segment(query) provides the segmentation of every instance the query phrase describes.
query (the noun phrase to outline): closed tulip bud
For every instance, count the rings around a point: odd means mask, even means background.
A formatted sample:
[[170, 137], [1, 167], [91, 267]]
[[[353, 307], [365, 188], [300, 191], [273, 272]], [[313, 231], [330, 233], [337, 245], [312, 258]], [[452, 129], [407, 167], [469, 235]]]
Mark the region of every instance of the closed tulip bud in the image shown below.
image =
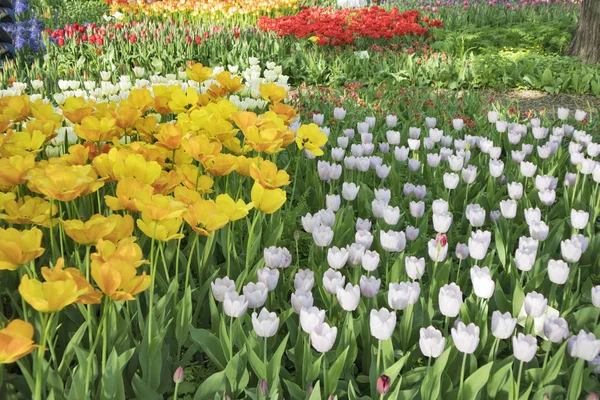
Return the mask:
[[404, 233], [405, 232], [387, 231], [380, 230], [380, 243], [384, 251], [391, 252], [401, 252], [405, 250], [406, 244], [406, 237]]
[[397, 116], [393, 115], [387, 115], [386, 118], [386, 125], [391, 128], [395, 127], [397, 123]]
[[600, 285], [596, 285], [598, 286], [593, 287], [591, 291], [591, 293], [592, 303], [595, 307], [600, 308]]
[[309, 335], [316, 327], [324, 322], [325, 314], [325, 310], [320, 310], [316, 307], [313, 306], [308, 308], [302, 308], [300, 312], [300, 322], [302, 330]]
[[495, 124], [497, 132], [501, 133], [506, 132], [508, 125], [509, 124], [505, 121], [501, 121], [499, 120], [495, 122]]
[[211, 287], [213, 295], [216, 301], [220, 302], [224, 301], [225, 294], [229, 292], [235, 292], [236, 288], [235, 287], [235, 282], [227, 277], [221, 278], [216, 278], [214, 282], [211, 282]]
[[520, 361], [525, 363], [529, 362], [534, 358], [537, 351], [537, 342], [535, 337], [531, 335], [524, 335], [523, 333], [519, 333], [512, 338], [514, 357]]
[[491, 123], [495, 124], [497, 122], [499, 117], [499, 113], [496, 111], [488, 111], [487, 118], [488, 118], [488, 122]]
[[532, 221], [532, 222], [529, 226], [530, 234], [533, 239], [537, 240], [542, 241], [546, 240], [549, 234], [549, 227], [545, 222], [541, 221], [537, 222], [538, 221]]
[[376, 270], [379, 264], [380, 260], [380, 255], [375, 251], [373, 251], [367, 250], [363, 256], [362, 261], [362, 267], [367, 271], [371, 271], [371, 272]]
[[428, 254], [431, 260], [435, 262], [441, 262], [445, 260], [447, 255], [448, 247], [447, 242], [444, 246], [435, 239], [431, 239], [428, 243]]
[[332, 210], [330, 211], [336, 212], [338, 211], [340, 207], [341, 199], [339, 195], [326, 195], [326, 205], [327, 209]]
[[455, 328], [454, 326], [451, 330], [452, 337], [455, 345], [458, 350], [463, 353], [470, 354], [474, 353], [479, 343], [480, 339], [480, 328], [472, 323], [467, 326], [462, 322], [458, 322]]
[[361, 295], [368, 298], [376, 297], [380, 289], [381, 284], [381, 280], [376, 278], [373, 276], [365, 277], [367, 276], [361, 276], [360, 283]]
[[305, 216], [301, 217], [301, 221], [303, 226], [303, 229], [308, 233], [312, 233], [314, 229], [318, 227], [321, 223], [319, 214], [317, 212], [314, 216], [309, 213], [308, 212]]
[[399, 283], [392, 283], [389, 285], [388, 300], [389, 307], [395, 310], [401, 310], [407, 307], [408, 305], [416, 303], [420, 293], [420, 285], [416, 282], [412, 283], [404, 282]]
[[394, 156], [397, 161], [407, 161], [409, 153], [409, 148], [408, 148], [404, 146], [400, 147], [395, 147], [394, 150]]
[[440, 290], [439, 295], [439, 303], [440, 311], [444, 316], [451, 317], [456, 317], [460, 310], [463, 301], [462, 298], [462, 293], [460, 287], [454, 283], [444, 285]]
[[345, 118], [347, 111], [343, 108], [336, 107], [333, 112], [334, 118], [337, 120], [342, 120]]
[[406, 229], [405, 236], [407, 240], [412, 241], [416, 240], [419, 234], [419, 228], [418, 228], [411, 226], [407, 226]]
[[581, 257], [582, 253], [582, 247], [581, 243], [577, 240], [572, 240], [568, 239], [561, 242], [561, 253], [562, 257], [566, 262], [570, 262], [575, 263], [579, 261]]
[[495, 286], [495, 282], [492, 278], [488, 267], [481, 268], [477, 266], [473, 266], [470, 271], [471, 279], [476, 296], [485, 299], [489, 299], [494, 293]]
[[361, 264], [362, 262], [362, 258], [365, 252], [365, 248], [362, 244], [354, 243], [347, 247], [348, 253], [348, 263], [352, 266], [356, 266]]
[[360, 187], [354, 183], [348, 183], [344, 182], [342, 186], [342, 196], [345, 200], [350, 201], [351, 201], [355, 200], [359, 191]]
[[451, 170], [455, 172], [461, 171], [463, 168], [464, 162], [464, 158], [460, 156], [456, 155], [453, 155], [448, 158], [449, 165]]
[[271, 268], [287, 268], [290, 264], [292, 260], [292, 256], [288, 249], [281, 247], [270, 246], [272, 247], [265, 248], [263, 252], [263, 257], [266, 265]]
[[272, 291], [276, 288], [280, 274], [279, 271], [280, 270], [267, 268], [257, 269], [258, 281], [263, 283], [267, 287], [268, 291]]
[[247, 301], [249, 308], [255, 308], [262, 307], [266, 301], [268, 293], [267, 286], [261, 282], [256, 283], [248, 283], [243, 289], [244, 296]]
[[[587, 396], [586, 400], [599, 400], [599, 397], [597, 393], [596, 392], [592, 392]], [[598, 368], [595, 371], [594, 369], [594, 373], [598, 374], [598, 372], [596, 371]], [[600, 362], [600, 359], [597, 361]], [[599, 364], [594, 364], [597, 365]]]
[[491, 327], [492, 333], [496, 338], [501, 339], [506, 339], [510, 337], [513, 333], [517, 323], [517, 319], [512, 317], [512, 315], [508, 312], [503, 314], [499, 311], [494, 311], [492, 314], [492, 322]]
[[462, 130], [464, 126], [464, 121], [461, 119], [453, 119], [452, 124], [454, 129], [457, 130]]
[[300, 291], [310, 291], [314, 285], [314, 272], [308, 269], [302, 269], [304, 270], [299, 270], [296, 274], [294, 278], [294, 286], [295, 290]]
[[405, 267], [407, 274], [411, 279], [416, 280], [420, 279], [423, 275], [425, 270], [425, 258], [419, 258], [412, 256], [410, 256], [405, 259]]
[[339, 269], [343, 268], [346, 264], [348, 260], [348, 253], [347, 249], [343, 248], [339, 248], [334, 246], [328, 249], [327, 260], [330, 267], [334, 269]]
[[386, 375], [382, 375], [378, 378], [377, 383], [377, 389], [378, 393], [382, 395], [387, 393], [390, 389], [391, 381], [390, 377]]
[[389, 339], [392, 335], [394, 331], [396, 324], [396, 314], [382, 307], [379, 311], [375, 310], [371, 310], [370, 317], [370, 329], [371, 333], [376, 339], [381, 340], [385, 340]]
[[503, 172], [504, 168], [504, 164], [503, 161], [499, 160], [490, 160], [489, 165], [490, 176], [497, 178], [501, 176]]
[[[386, 142], [382, 142], [378, 144], [380, 152], [385, 154], [389, 153], [390, 149], [390, 144]], [[388, 166], [387, 168], [389, 168]]]
[[524, 210], [524, 214], [525, 218], [527, 224], [532, 225], [530, 224], [535, 221], [540, 223], [541, 219], [541, 210], [538, 208], [529, 208]]
[[421, 162], [418, 160], [414, 159], [410, 159], [409, 161], [408, 159], [408, 166], [411, 171], [415, 171], [419, 170], [421, 166]]
[[516, 201], [511, 199], [512, 200], [504, 200], [500, 202], [500, 209], [503, 217], [507, 219], [512, 219], [516, 217], [517, 209], [517, 205]]
[[544, 322], [544, 333], [547, 339], [554, 343], [558, 343], [567, 338], [569, 334], [569, 327], [567, 321], [563, 318], [559, 318], [555, 316], [549, 316]]
[[337, 335], [337, 327], [330, 327], [327, 323], [323, 322], [315, 328], [310, 334], [310, 338], [311, 344], [315, 350], [321, 353], [325, 353], [330, 350], [333, 346], [335, 342]]
[[293, 310], [298, 314], [299, 314], [302, 308], [309, 308], [313, 306], [314, 301], [313, 296], [311, 292], [301, 291], [297, 291], [291, 295], [291, 302]]
[[323, 275], [323, 285], [326, 292], [330, 294], [336, 294], [338, 288], [342, 288], [345, 282], [345, 278], [340, 272], [333, 269], [328, 269]]
[[589, 213], [585, 211], [581, 210], [576, 210], [572, 209], [571, 212], [571, 223], [574, 229], [585, 229], [588, 224], [589, 218]]
[[394, 225], [398, 223], [400, 216], [400, 211], [399, 207], [392, 207], [388, 205], [384, 207], [383, 214], [384, 221], [389, 225]]
[[183, 382], [184, 378], [184, 371], [182, 367], [181, 366], [177, 368], [173, 376], [173, 379], [174, 383], [178, 384]]
[[581, 234], [571, 235], [571, 241], [575, 241], [580, 243], [581, 247], [582, 255], [587, 250], [589, 243], [589, 238], [586, 237]]
[[386, 131], [386, 136], [387, 142], [391, 145], [399, 145], [400, 143], [401, 137], [400, 132], [391, 130]]
[[420, 333], [419, 346], [422, 353], [425, 357], [438, 358], [442, 353], [444, 349], [446, 341], [441, 332], [432, 326], [428, 326], [430, 327], [420, 329]]
[[524, 249], [518, 248], [515, 253], [515, 263], [518, 269], [522, 271], [530, 271], [535, 263], [536, 259], [536, 252], [529, 249]]
[[425, 119], [426, 125], [430, 128], [434, 128], [436, 125], [436, 118], [430, 117], [426, 117]]
[[462, 243], [458, 243], [456, 246], [455, 253], [457, 258], [461, 260], [466, 259], [469, 257], [469, 248], [467, 244]]
[[269, 312], [266, 308], [262, 308], [259, 314], [255, 312], [252, 313], [252, 322], [253, 328], [259, 337], [270, 337], [274, 336], [277, 331], [280, 321], [275, 312]]
[[383, 218], [384, 214], [385, 207], [387, 206], [387, 203], [381, 200], [375, 199], [374, 199], [371, 204], [372, 210], [372, 215], [376, 218]]
[[547, 306], [547, 299], [543, 295], [536, 292], [531, 292], [526, 295], [524, 302], [525, 311], [528, 316], [535, 318], [541, 317], [545, 313]]
[[568, 119], [569, 113], [569, 109], [567, 108], [559, 107], [557, 110], [557, 115], [560, 120], [564, 120]]
[[320, 225], [322, 226], [317, 227], [313, 230], [312, 235], [314, 241], [317, 246], [321, 247], [325, 247], [329, 246], [333, 238], [334, 234], [333, 230], [328, 226]]
[[259, 392], [262, 397], [267, 397], [269, 393], [267, 382], [265, 379], [261, 379], [258, 386]]
[[420, 201], [419, 202], [411, 201], [409, 205], [409, 209], [412, 216], [416, 218], [421, 218], [424, 214], [425, 206], [424, 202]]
[[434, 230], [439, 233], [447, 233], [453, 221], [453, 217], [452, 213], [446, 212], [444, 213], [434, 213], [432, 217], [433, 221]]
[[570, 271], [569, 267], [567, 263], [561, 260], [549, 260], [548, 265], [548, 276], [551, 282], [560, 285], [565, 284], [569, 276]]
[[235, 292], [227, 292], [224, 297], [223, 306], [224, 313], [228, 316], [234, 318], [238, 318], [242, 316], [246, 311], [248, 307], [248, 302], [246, 300], [244, 295], [239, 295]]
[[478, 204], [469, 204], [466, 208], [465, 213], [468, 220], [470, 224], [474, 227], [480, 227], [484, 224], [486, 217], [486, 213], [485, 209]]
[[460, 179], [458, 175], [454, 173], [446, 173], [443, 175], [443, 179], [444, 187], [447, 189], [452, 190], [456, 188], [458, 184]]
[[479, 230], [475, 232], [471, 232], [471, 236], [468, 240], [468, 252], [470, 256], [476, 260], [483, 260], [487, 253], [489, 246], [491, 242], [491, 232]]
[[371, 232], [367, 231], [357, 231], [355, 234], [355, 242], [361, 245], [366, 249], [370, 249], [371, 246], [374, 238]]
[[321, 125], [324, 123], [324, 115], [322, 114], [313, 114], [313, 115], [312, 119], [314, 123], [320, 126]]
[[342, 308], [346, 311], [350, 312], [355, 310], [358, 306], [360, 299], [360, 287], [357, 285], [355, 286], [350, 283], [348, 283], [345, 288], [338, 287], [336, 291], [336, 296], [339, 303]]
[[356, 227], [356, 231], [369, 231], [371, 230], [372, 224], [370, 220], [368, 219], [357, 218], [356, 224], [355, 229]]
[[571, 336], [568, 341], [568, 352], [570, 356], [583, 359], [589, 362], [593, 360], [600, 352], [600, 340], [597, 340], [593, 333], [587, 333], [583, 330], [579, 330], [581, 331], [576, 335]]
[[512, 182], [507, 185], [507, 186], [509, 197], [514, 200], [518, 200], [522, 198], [523, 194], [523, 186], [521, 183], [517, 182]]

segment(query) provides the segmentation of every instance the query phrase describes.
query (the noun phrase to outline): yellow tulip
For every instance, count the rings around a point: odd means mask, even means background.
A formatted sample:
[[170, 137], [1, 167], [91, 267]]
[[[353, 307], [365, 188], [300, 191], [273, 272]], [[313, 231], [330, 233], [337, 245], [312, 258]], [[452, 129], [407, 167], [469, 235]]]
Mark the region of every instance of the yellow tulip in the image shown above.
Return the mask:
[[33, 341], [34, 329], [32, 324], [18, 319], [17, 319], [10, 322], [5, 328], [0, 330], [0, 364], [7, 364], [12, 363], [29, 354], [38, 347]]
[[287, 91], [282, 87], [274, 83], [263, 84], [261, 83], [259, 87], [259, 90], [264, 100], [274, 103], [279, 102], [285, 99], [287, 95]]
[[185, 205], [182, 203], [177, 201], [172, 197], [159, 194], [149, 196], [146, 194], [141, 194], [135, 198], [135, 203], [139, 211], [146, 215], [149, 219], [161, 221], [173, 219], [179, 217], [185, 213], [186, 209]]
[[142, 213], [142, 218], [135, 221], [137, 226], [147, 237], [160, 241], [168, 241], [184, 237], [184, 235], [178, 233], [183, 221], [181, 217], [159, 221], [153, 219]]
[[251, 197], [253, 206], [257, 208], [261, 211], [267, 214], [271, 214], [273, 213], [282, 207], [286, 200], [286, 192], [280, 188], [270, 190], [265, 188], [257, 182], [255, 181], [251, 191]]
[[249, 169], [250, 176], [256, 181], [260, 183], [265, 189], [273, 189], [288, 185], [290, 184], [290, 178], [288, 173], [284, 170], [278, 170], [276, 164], [268, 160], [264, 160], [259, 162], [254, 162], [250, 164]]
[[118, 182], [116, 188], [116, 197], [107, 195], [104, 197], [106, 205], [113, 211], [117, 211], [125, 209], [132, 212], [137, 212], [138, 209], [135, 203], [135, 197], [139, 195], [148, 197], [152, 195], [154, 191], [152, 187], [134, 178], [125, 178]]
[[26, 275], [24, 275], [18, 288], [19, 292], [24, 300], [37, 311], [45, 313], [51, 313], [62, 310], [65, 307], [76, 302], [82, 293], [79, 289], [76, 282], [71, 279], [46, 282], [43, 283], [35, 279], [31, 279]]
[[235, 221], [243, 218], [247, 216], [249, 211], [253, 208], [252, 203], [246, 204], [243, 200], [239, 199], [236, 203], [228, 194], [222, 194], [217, 196], [215, 201], [218, 211], [225, 214], [229, 219], [229, 221]]
[[40, 197], [25, 196], [17, 200], [12, 200], [4, 202], [4, 214], [0, 214], [0, 218], [11, 224], [22, 225], [26, 224], [39, 225], [47, 228], [50, 227], [50, 218], [56, 214], [58, 210], [57, 206], [50, 207], [50, 203], [46, 200]]
[[74, 126], [74, 130], [78, 137], [91, 142], [108, 141], [121, 136], [123, 132], [118, 129], [116, 123], [117, 123], [116, 119], [109, 117], [104, 117], [100, 118], [96, 116], [92, 115], [84, 118], [81, 123]]
[[41, 272], [46, 282], [63, 281], [73, 280], [76, 283], [79, 295], [75, 303], [86, 304], [99, 304], [101, 301], [102, 293], [95, 290], [78, 268], [64, 268], [64, 259], [60, 257], [53, 268], [45, 267], [41, 267]]
[[200, 83], [210, 79], [213, 72], [213, 69], [204, 66], [200, 63], [196, 63], [190, 67], [186, 68], [186, 73], [189, 79]]
[[29, 230], [19, 231], [13, 228], [4, 229], [0, 227], [0, 270], [15, 270], [21, 265], [28, 263], [42, 255], [45, 249], [41, 247], [43, 232], [37, 228], [33, 228]]
[[218, 154], [217, 156], [207, 161], [205, 166], [207, 172], [214, 176], [225, 176], [231, 173], [237, 169], [237, 157], [233, 155], [229, 154]]
[[64, 117], [74, 124], [78, 124], [85, 118], [93, 114], [95, 105], [93, 101], [87, 101], [81, 97], [68, 97], [65, 101], [63, 105], [60, 107], [63, 113]]
[[215, 202], [211, 200], [200, 199], [190, 205], [187, 212], [184, 217], [185, 220], [196, 233], [205, 236], [210, 236], [211, 232], [219, 229], [226, 225], [229, 221], [228, 215], [220, 211]]
[[26, 176], [29, 171], [35, 167], [35, 155], [31, 154], [27, 155], [16, 155], [6, 158], [0, 158], [0, 188], [7, 190], [26, 181]]
[[320, 156], [324, 154], [323, 150], [320, 148], [327, 143], [328, 139], [324, 133], [320, 131], [319, 127], [316, 124], [312, 123], [308, 125], [302, 125], [298, 130], [296, 134], [296, 143], [299, 149], [305, 149], [312, 153], [312, 154], [316, 156]]
[[42, 168], [31, 169], [26, 177], [29, 189], [35, 192], [43, 194], [53, 199], [63, 201], [70, 201], [80, 196], [89, 194], [94, 192], [105, 184], [97, 179], [97, 175], [93, 170], [91, 165], [79, 166], [80, 165], [69, 166], [58, 164], [50, 164]]
[[88, 221], [76, 220], [69, 220], [63, 221], [64, 232], [76, 242], [83, 245], [92, 245], [111, 233], [115, 227], [117, 222], [116, 220], [107, 218], [100, 214], [94, 214]]

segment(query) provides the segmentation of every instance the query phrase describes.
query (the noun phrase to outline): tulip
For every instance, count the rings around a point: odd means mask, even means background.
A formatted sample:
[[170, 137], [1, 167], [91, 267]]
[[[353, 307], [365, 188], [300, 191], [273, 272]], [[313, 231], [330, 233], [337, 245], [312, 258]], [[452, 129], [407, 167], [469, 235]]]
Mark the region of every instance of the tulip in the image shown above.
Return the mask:
[[468, 252], [471, 257], [476, 260], [483, 260], [487, 253], [489, 246], [491, 242], [491, 232], [487, 231], [481, 231], [479, 230], [475, 232], [471, 232], [471, 236], [468, 240]]
[[358, 265], [362, 263], [362, 258], [365, 252], [365, 248], [362, 244], [354, 243], [347, 247], [348, 253], [348, 263], [353, 266], [354, 266]]
[[494, 294], [495, 284], [494, 280], [491, 277], [490, 272], [488, 267], [479, 268], [478, 266], [473, 266], [470, 271], [471, 280], [472, 282], [474, 291], [477, 296], [484, 299], [489, 299]]
[[379, 264], [380, 260], [380, 255], [375, 251], [366, 250], [362, 258], [362, 266], [366, 271], [370, 271], [371, 272], [376, 270]]
[[519, 333], [512, 338], [513, 348], [513, 352], [516, 359], [522, 362], [530, 362], [535, 356], [537, 349], [537, 342], [535, 337], [531, 335], [524, 335], [523, 333]]
[[460, 310], [462, 303], [462, 293], [459, 286], [454, 283], [444, 285], [440, 290], [439, 295], [439, 303], [440, 311], [444, 316], [449, 317], [456, 317]]
[[340, 272], [333, 269], [328, 269], [323, 275], [323, 286], [325, 290], [328, 294], [336, 294], [338, 288], [342, 288], [345, 282], [345, 278]]
[[478, 204], [469, 204], [466, 208], [465, 212], [466, 216], [469, 221], [470, 225], [474, 227], [479, 227], [483, 226], [486, 217], [486, 213], [485, 209]]
[[291, 254], [288, 249], [284, 248], [280, 248], [273, 246], [264, 249], [263, 254], [264, 260], [266, 265], [271, 268], [286, 268], [291, 264], [292, 258]]
[[419, 346], [422, 353], [425, 357], [438, 358], [442, 353], [444, 349], [446, 341], [441, 332], [432, 326], [428, 326], [430, 327], [420, 329], [420, 333]]
[[313, 306], [308, 308], [302, 308], [300, 312], [300, 320], [301, 327], [306, 334], [310, 334], [316, 327], [324, 322], [325, 315], [325, 311]]
[[39, 257], [44, 253], [44, 248], [41, 247], [42, 237], [42, 231], [34, 227], [33, 229], [20, 231], [14, 228], [0, 229], [0, 270], [9, 270], [14, 271], [21, 265], [26, 264]]
[[394, 331], [396, 324], [396, 314], [382, 307], [379, 311], [375, 310], [371, 310], [370, 317], [370, 329], [371, 333], [376, 339], [381, 340], [385, 340], [389, 339], [392, 335]]
[[401, 137], [400, 132], [391, 130], [387, 130], [389, 131], [386, 131], [386, 138], [389, 145], [399, 145], [400, 143]]
[[344, 182], [342, 186], [342, 196], [345, 200], [350, 201], [351, 201], [355, 200], [359, 191], [360, 187], [354, 183], [348, 183]]
[[213, 296], [215, 300], [222, 303], [225, 299], [225, 294], [229, 292], [235, 292], [235, 282], [227, 277], [223, 278], [219, 278], [215, 279], [215, 281], [210, 283], [210, 288], [211, 286]]
[[391, 128], [395, 127], [397, 123], [397, 116], [393, 115], [387, 115], [385, 121], [386, 121], [386, 125]]
[[447, 243], [443, 244], [435, 239], [431, 239], [428, 243], [428, 254], [431, 260], [435, 262], [440, 262], [444, 261], [447, 255], [448, 247]]
[[513, 182], [507, 185], [509, 197], [514, 200], [517, 200], [523, 197], [523, 186], [521, 183], [517, 182]]
[[451, 329], [451, 334], [455, 345], [458, 350], [463, 353], [468, 354], [472, 354], [476, 349], [479, 343], [480, 339], [480, 328], [472, 323], [467, 326], [462, 322], [458, 322], [456, 326]]
[[[267, 287], [268, 291], [272, 291], [276, 288], [279, 278], [279, 274], [280, 276], [279, 270], [267, 268], [257, 269], [258, 281], [262, 283]], [[233, 286], [233, 290], [235, 290], [235, 286]]]
[[360, 287], [357, 285], [353, 285], [350, 283], [348, 283], [345, 288], [339, 287], [336, 289], [336, 293], [337, 299], [343, 309], [350, 312], [355, 310], [358, 306], [360, 299]]
[[515, 218], [517, 210], [517, 205], [516, 201], [511, 199], [512, 200], [504, 200], [500, 202], [500, 206], [501, 212], [503, 217], [507, 219], [511, 219]]
[[570, 356], [583, 359], [589, 362], [593, 360], [600, 352], [600, 340], [597, 340], [593, 333], [587, 333], [583, 330], [579, 330], [581, 331], [576, 335], [571, 336], [568, 341], [568, 352]]
[[501, 339], [506, 339], [510, 337], [513, 333], [517, 323], [517, 319], [512, 317], [509, 311], [503, 314], [499, 311], [494, 311], [492, 314], [492, 322], [491, 327], [492, 333], [496, 338]]
[[247, 301], [249, 308], [255, 308], [262, 307], [266, 301], [268, 293], [268, 289], [266, 285], [261, 282], [256, 283], [249, 283], [243, 287], [243, 292], [244, 296]]
[[315, 350], [321, 353], [325, 353], [330, 350], [333, 346], [335, 342], [337, 335], [337, 327], [330, 327], [327, 323], [323, 322], [316, 327], [314, 329], [310, 334], [311, 344]]
[[391, 384], [391, 380], [389, 376], [385, 375], [382, 375], [378, 378], [377, 383], [377, 391], [380, 395], [384, 395], [385, 394], [389, 391]]
[[425, 206], [424, 202], [421, 201], [417, 202], [411, 201], [409, 205], [409, 209], [411, 214], [414, 218], [421, 218], [423, 215], [425, 210]]
[[487, 118], [488, 118], [488, 122], [491, 123], [495, 124], [497, 122], [499, 117], [499, 113], [496, 111], [488, 111]]
[[569, 334], [569, 327], [567, 321], [563, 318], [559, 318], [555, 316], [549, 316], [544, 322], [544, 333], [547, 339], [554, 343], [558, 343], [567, 338]]
[[571, 223], [574, 229], [585, 229], [588, 223], [589, 219], [589, 213], [585, 211], [581, 210], [573, 210], [572, 208], [571, 213]]
[[458, 184], [460, 179], [458, 175], [454, 173], [446, 173], [443, 175], [443, 179], [444, 187], [451, 190], [456, 188]]
[[562, 257], [566, 262], [570, 262], [575, 263], [579, 261], [583, 252], [581, 243], [577, 240], [572, 240], [568, 239], [561, 242], [561, 253]]
[[600, 308], [600, 285], [596, 285], [598, 286], [592, 287], [591, 292], [592, 303], [595, 307]]
[[345, 118], [346, 114], [346, 110], [343, 108], [335, 107], [333, 113], [335, 119], [338, 120], [342, 120]]
[[398, 207], [392, 207], [388, 205], [388, 206], [384, 207], [383, 214], [384, 221], [389, 225], [394, 225], [398, 223], [400, 216], [400, 211]]
[[569, 109], [567, 108], [559, 107], [557, 110], [557, 115], [560, 120], [564, 120], [568, 119], [569, 113]]
[[291, 302], [293, 310], [298, 314], [299, 314], [302, 308], [309, 308], [313, 306], [313, 300], [314, 302], [313, 296], [311, 292], [301, 291], [297, 291], [291, 295]]
[[405, 267], [407, 274], [411, 279], [416, 280], [420, 279], [423, 275], [425, 270], [425, 258], [417, 258], [413, 256], [410, 256], [405, 259]]
[[418, 299], [420, 292], [420, 285], [416, 282], [410, 283], [404, 282], [399, 283], [390, 283], [389, 287], [388, 298], [388, 303], [390, 307], [395, 310], [401, 310], [407, 307], [408, 305], [415, 304]]
[[224, 296], [223, 307], [224, 313], [228, 316], [234, 318], [238, 318], [242, 316], [246, 311], [248, 307], [248, 302], [246, 300], [244, 295], [239, 295], [234, 291], [226, 292]]
[[252, 318], [252, 322], [253, 328], [258, 336], [266, 338], [274, 336], [279, 326], [279, 319], [275, 312], [269, 312], [266, 308], [262, 308], [259, 314], [253, 311]]
[[412, 241], [416, 240], [419, 235], [419, 229], [412, 226], [407, 226], [406, 229], [405, 236], [407, 240]]
[[333, 230], [328, 226], [322, 225], [317, 227], [313, 229], [312, 236], [314, 241], [317, 246], [321, 247], [325, 247], [329, 246], [333, 238], [334, 234]]
[[356, 225], [356, 231], [370, 231], [372, 226], [372, 224], [370, 220], [368, 219], [357, 218]]
[[449, 229], [452, 224], [453, 219], [453, 215], [448, 212], [443, 213], [434, 213], [432, 217], [433, 221], [434, 230], [439, 233], [446, 233]]
[[314, 272], [308, 269], [302, 269], [304, 270], [299, 270], [296, 274], [294, 278], [294, 287], [296, 291], [304, 291], [309, 292], [314, 285]]
[[536, 292], [531, 292], [526, 295], [524, 302], [525, 311], [528, 316], [535, 318], [541, 317], [545, 313], [547, 305], [547, 299], [543, 295]]
[[455, 252], [456, 256], [459, 260], [467, 259], [469, 256], [469, 246], [463, 243], [458, 243], [456, 246]]
[[18, 319], [15, 319], [8, 323], [6, 327], [0, 330], [0, 364], [8, 364], [13, 363], [34, 351], [37, 346], [33, 342], [34, 328], [32, 324]]
[[320, 224], [329, 227], [333, 227], [333, 226], [335, 222], [335, 215], [333, 211], [331, 210], [326, 209], [324, 210], [320, 210], [318, 213]]
[[515, 263], [518, 269], [522, 271], [530, 271], [535, 263], [536, 259], [536, 252], [531, 250], [518, 248], [515, 253]]
[[380, 230], [380, 243], [384, 251], [391, 252], [401, 252], [405, 250], [406, 244], [406, 237], [404, 232], [386, 231]]
[[568, 264], [561, 260], [549, 260], [548, 265], [548, 274], [550, 281], [556, 284], [560, 285], [565, 284], [569, 276], [570, 270]]
[[546, 240], [549, 234], [549, 226], [545, 222], [541, 221], [532, 221], [529, 225], [530, 234], [533, 239], [537, 240], [542, 241]]
[[182, 367], [181, 366], [177, 368], [173, 376], [173, 379], [174, 383], [179, 384], [183, 382], [184, 378], [184, 371]]
[[368, 298], [372, 298], [376, 296], [379, 292], [381, 283], [381, 279], [378, 279], [373, 276], [365, 277], [367, 276], [361, 276], [360, 283], [361, 295]]

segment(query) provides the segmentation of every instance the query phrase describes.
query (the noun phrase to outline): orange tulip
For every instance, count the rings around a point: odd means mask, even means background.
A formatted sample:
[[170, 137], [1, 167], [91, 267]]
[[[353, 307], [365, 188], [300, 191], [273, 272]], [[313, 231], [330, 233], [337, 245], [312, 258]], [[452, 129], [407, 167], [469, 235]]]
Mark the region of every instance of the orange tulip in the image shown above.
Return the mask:
[[41, 268], [41, 272], [46, 282], [65, 281], [71, 280], [75, 282], [79, 296], [75, 302], [82, 304], [99, 304], [101, 301], [102, 293], [95, 290], [78, 268], [68, 268], [64, 269], [64, 260], [61, 256], [57, 261], [54, 268], [44, 267]]
[[0, 270], [15, 270], [21, 265], [26, 264], [39, 257], [44, 253], [44, 248], [41, 247], [42, 237], [42, 231], [35, 227], [29, 230], [18, 231], [17, 229], [11, 228], [4, 229], [0, 227]]
[[0, 364], [7, 364], [12, 363], [29, 354], [35, 350], [38, 346], [34, 344], [33, 338], [34, 334], [33, 324], [17, 319], [10, 322], [4, 329], [0, 330]]

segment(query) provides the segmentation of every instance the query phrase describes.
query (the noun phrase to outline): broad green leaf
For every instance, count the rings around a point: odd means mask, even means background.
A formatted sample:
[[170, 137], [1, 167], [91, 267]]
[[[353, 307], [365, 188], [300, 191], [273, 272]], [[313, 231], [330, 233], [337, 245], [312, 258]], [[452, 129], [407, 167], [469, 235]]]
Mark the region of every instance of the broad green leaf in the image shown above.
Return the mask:
[[213, 397], [218, 393], [224, 393], [226, 385], [226, 375], [224, 371], [221, 371], [212, 375], [202, 382], [197, 391], [194, 397], [194, 400], [207, 400]]
[[344, 351], [336, 360], [332, 366], [328, 369], [327, 373], [327, 377], [325, 391], [327, 393], [335, 393], [340, 376], [345, 363], [345, 360], [348, 353], [348, 346]]
[[585, 360], [578, 358], [573, 369], [570, 379], [566, 399], [569, 400], [575, 400], [579, 399], [582, 390], [583, 382], [583, 375], [585, 364]]
[[200, 345], [202, 349], [217, 366], [219, 369], [224, 369], [226, 365], [226, 358], [222, 350], [221, 344], [218, 338], [212, 333], [206, 330], [202, 329], [196, 329], [191, 326], [190, 331], [191, 338]]
[[540, 386], [545, 386], [553, 382], [557, 378], [559, 373], [565, 356], [567, 345], [567, 340], [561, 346], [558, 351], [554, 354], [543, 370], [542, 375]]
[[471, 399], [475, 399], [480, 390], [484, 387], [488, 380], [493, 364], [493, 362], [489, 362], [470, 375], [465, 381], [463, 387], [465, 398]]
[[509, 356], [502, 360], [496, 361], [493, 368], [487, 387], [487, 392], [489, 397], [494, 398], [498, 393], [505, 383], [511, 370], [512, 365], [513, 361], [513, 357]]
[[452, 348], [448, 347], [435, 362], [431, 367], [429, 367], [421, 385], [421, 396], [423, 400], [435, 400], [440, 398], [440, 384], [442, 372], [445, 370]]

